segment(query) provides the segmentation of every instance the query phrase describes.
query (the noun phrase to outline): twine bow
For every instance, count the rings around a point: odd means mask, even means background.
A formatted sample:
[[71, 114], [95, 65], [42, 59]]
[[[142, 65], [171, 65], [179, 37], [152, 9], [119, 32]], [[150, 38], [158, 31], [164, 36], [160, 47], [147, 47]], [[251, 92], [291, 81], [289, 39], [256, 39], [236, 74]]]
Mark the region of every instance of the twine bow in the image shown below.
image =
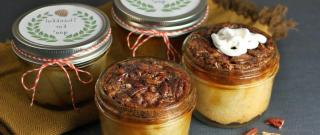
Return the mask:
[[132, 54], [135, 58], [137, 49], [150, 39], [156, 36], [160, 36], [162, 37], [167, 48], [167, 59], [175, 61], [177, 55], [179, 58], [179, 54], [176, 50], [172, 45], [166, 32], [161, 32], [154, 30], [140, 30], [139, 33], [141, 33], [136, 40], [134, 44], [131, 44], [131, 37], [134, 33], [138, 33], [136, 32], [130, 32], [127, 37], [127, 44], [130, 50], [132, 50]]
[[[91, 83], [93, 79], [92, 75], [88, 72], [80, 69], [76, 67], [68, 61], [60, 60], [54, 60], [51, 62], [45, 63], [40, 66], [40, 67], [35, 69], [29, 70], [22, 75], [21, 80], [22, 86], [23, 86], [25, 90], [33, 92], [31, 101], [30, 106], [33, 106], [34, 101], [35, 97], [36, 89], [37, 87], [42, 74], [43, 70], [49, 66], [53, 66], [56, 65], [60, 67], [64, 72], [68, 80], [69, 85], [70, 89], [70, 94], [72, 102], [73, 107], [76, 111], [77, 109], [77, 107], [75, 105], [75, 100], [73, 88], [71, 81], [70, 76], [65, 66], [66, 66], [75, 71], [77, 78], [81, 83], [86, 84]], [[30, 74], [35, 72], [36, 74], [36, 76], [35, 81], [34, 81], [32, 86], [30, 87], [27, 86], [25, 82], [25, 77]], [[83, 73], [89, 76], [90, 79], [86, 81], [84, 80], [80, 77], [80, 73]]]

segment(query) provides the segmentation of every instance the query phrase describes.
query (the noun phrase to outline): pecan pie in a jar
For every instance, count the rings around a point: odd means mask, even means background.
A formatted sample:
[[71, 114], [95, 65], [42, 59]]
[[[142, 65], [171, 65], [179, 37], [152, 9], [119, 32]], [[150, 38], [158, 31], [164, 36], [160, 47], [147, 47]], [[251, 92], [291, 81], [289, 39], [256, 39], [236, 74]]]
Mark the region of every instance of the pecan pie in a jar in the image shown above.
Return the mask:
[[261, 115], [265, 112], [268, 107], [272, 91], [273, 82], [279, 67], [279, 54], [276, 45], [270, 36], [259, 30], [245, 25], [225, 23], [199, 29], [191, 34], [184, 42], [182, 63], [191, 75], [193, 86], [197, 89], [198, 97], [195, 116], [202, 121], [210, 125], [226, 127], [237, 127], [247, 123]]
[[96, 85], [96, 103], [100, 113], [100, 117], [103, 133], [107, 135], [187, 135], [188, 133], [193, 109], [195, 108], [196, 100], [196, 91], [192, 87], [189, 75], [183, 70], [183, 68], [176, 64], [152, 58], [134, 58], [113, 64], [101, 75]]

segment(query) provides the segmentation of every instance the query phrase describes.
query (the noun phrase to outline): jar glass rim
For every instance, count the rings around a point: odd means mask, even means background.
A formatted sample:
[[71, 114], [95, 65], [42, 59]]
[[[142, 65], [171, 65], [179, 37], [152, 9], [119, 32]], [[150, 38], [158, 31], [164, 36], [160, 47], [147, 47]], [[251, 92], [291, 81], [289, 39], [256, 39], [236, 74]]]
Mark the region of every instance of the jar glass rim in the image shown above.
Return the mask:
[[[123, 115], [118, 111], [123, 111], [127, 114], [128, 114], [126, 118], [127, 118], [134, 121], [147, 122], [160, 122], [176, 118], [188, 111], [193, 110], [195, 107], [196, 95], [196, 91], [191, 85], [189, 93], [178, 102], [168, 105], [170, 106], [158, 107], [154, 107], [150, 108], [140, 107], [133, 108], [122, 105], [113, 100], [108, 96], [104, 94], [106, 94], [103, 88], [104, 79], [108, 72], [108, 69], [118, 63], [113, 63], [115, 64], [110, 65], [105, 71], [101, 73], [99, 78], [96, 84], [96, 102], [100, 108], [107, 109], [102, 111], [109, 115], [123, 117], [119, 115]], [[130, 58], [119, 62], [131, 61], [129, 60], [146, 59], [159, 60], [161, 59], [150, 57], [138, 57], [134, 58]], [[161, 60], [162, 61], [167, 63], [180, 69], [187, 74], [189, 74], [178, 64]]]
[[[201, 76], [206, 76], [205, 78], [210, 80], [210, 78], [214, 80], [223, 84], [229, 84], [227, 83], [234, 84], [232, 83], [239, 84], [243, 84], [243, 82], [252, 82], [249, 80], [254, 80], [270, 74], [271, 75], [275, 74], [278, 70], [280, 57], [279, 52], [277, 46], [273, 40], [272, 37], [258, 29], [248, 26], [242, 24], [230, 23], [232, 24], [239, 25], [239, 26], [248, 28], [266, 36], [268, 40], [267, 39], [267, 43], [270, 43], [275, 49], [271, 56], [265, 61], [267, 61], [264, 65], [253, 68], [247, 69], [233, 69], [232, 71], [228, 70], [215, 69], [211, 70], [207, 70], [202, 67], [198, 65], [194, 62], [195, 60], [188, 48], [189, 45], [188, 42], [193, 35], [196, 31], [192, 33], [184, 40], [182, 48], [183, 56], [182, 61], [185, 67], [188, 68], [190, 72], [201, 74]], [[219, 80], [220, 77], [230, 80], [234, 79], [239, 81], [239, 83], [235, 82], [228, 81], [224, 82]], [[229, 23], [222, 23], [220, 24], [216, 24], [219, 25], [224, 25]], [[211, 26], [206, 26], [208, 27], [203, 27], [201, 28], [206, 28]]]

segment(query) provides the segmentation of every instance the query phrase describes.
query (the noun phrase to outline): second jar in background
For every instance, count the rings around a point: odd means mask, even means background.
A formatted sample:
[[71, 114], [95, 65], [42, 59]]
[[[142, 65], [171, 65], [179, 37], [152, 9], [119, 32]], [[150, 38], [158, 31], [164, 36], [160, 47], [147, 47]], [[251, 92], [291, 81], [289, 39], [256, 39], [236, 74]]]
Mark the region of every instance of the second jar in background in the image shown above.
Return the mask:
[[[131, 48], [126, 50], [129, 54], [133, 53], [137, 56], [151, 56], [166, 59], [167, 57], [167, 49], [173, 49], [174, 46], [179, 51], [182, 43], [185, 36], [181, 36], [192, 31], [199, 27], [202, 23], [203, 24], [208, 14], [207, 4], [207, 0], [190, 0], [181, 2], [177, 2], [169, 0], [157, 1], [132, 1], [132, 2], [125, 0], [114, 0], [112, 11], [112, 16], [115, 22], [120, 26], [125, 29], [129, 31], [120, 31], [125, 33], [121, 40], [119, 42], [128, 49], [128, 42], [130, 43], [129, 48]], [[128, 33], [130, 37], [127, 38]]]

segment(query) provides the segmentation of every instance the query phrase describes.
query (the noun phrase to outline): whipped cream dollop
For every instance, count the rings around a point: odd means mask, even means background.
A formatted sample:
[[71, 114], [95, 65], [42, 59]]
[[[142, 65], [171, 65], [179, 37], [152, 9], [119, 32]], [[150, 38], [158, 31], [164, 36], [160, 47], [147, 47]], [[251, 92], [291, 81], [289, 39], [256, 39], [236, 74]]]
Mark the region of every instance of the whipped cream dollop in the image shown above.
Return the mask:
[[218, 33], [212, 33], [211, 37], [216, 48], [221, 52], [229, 56], [239, 56], [247, 53], [248, 49], [254, 49], [258, 47], [261, 42], [263, 44], [267, 42], [267, 38], [263, 35], [262, 34], [252, 33], [246, 28], [238, 28], [234, 29], [232, 28], [226, 27], [218, 31]]

